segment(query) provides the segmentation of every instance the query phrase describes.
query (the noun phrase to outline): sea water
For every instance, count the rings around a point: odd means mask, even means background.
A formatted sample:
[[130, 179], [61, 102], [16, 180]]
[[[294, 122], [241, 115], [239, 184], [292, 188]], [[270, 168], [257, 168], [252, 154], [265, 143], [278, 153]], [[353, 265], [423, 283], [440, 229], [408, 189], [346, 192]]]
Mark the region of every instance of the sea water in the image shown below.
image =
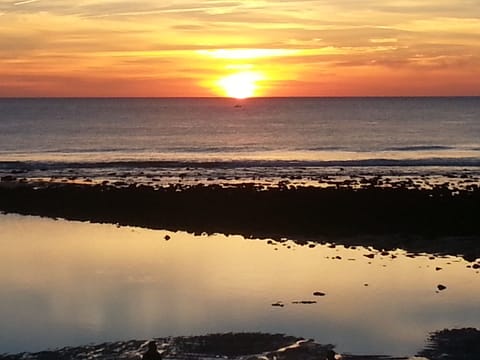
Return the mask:
[[[446, 328], [480, 327], [480, 291], [479, 270], [460, 257], [432, 257], [427, 254], [411, 257], [401, 249], [387, 253], [362, 247], [350, 248], [330, 245], [301, 246], [292, 239], [279, 242], [216, 234], [206, 235], [50, 219], [9, 214], [0, 216], [0, 246], [2, 253], [0, 268], [0, 352], [38, 351], [53, 348], [132, 339], [231, 332], [253, 332], [282, 333], [314, 339], [321, 344], [334, 343], [338, 352], [360, 354], [413, 355], [425, 347], [428, 333]], [[323, 292], [325, 296], [315, 296], [314, 292]], [[439, 292], [438, 284], [447, 288]]]
[[480, 168], [480, 98], [472, 97], [441, 98], [255, 98], [240, 100], [220, 98], [92, 99], [0, 99], [0, 170], [21, 169], [25, 170], [79, 168], [100, 169], [119, 167], [133, 169], [169, 167], [173, 171], [208, 164], [210, 168], [220, 170], [214, 175], [221, 175], [220, 169], [238, 169], [268, 167], [270, 176], [288, 167], [300, 167], [313, 169], [346, 168], [412, 168], [418, 170], [427, 169]]
[[[459, 257], [432, 260], [429, 256], [410, 258], [400, 250], [393, 257], [376, 255], [373, 260], [364, 256], [369, 250], [322, 247], [298, 247], [291, 243], [269, 245], [264, 241], [249, 241], [241, 237], [211, 236], [171, 233], [172, 241], [164, 241], [165, 232], [7, 215], [0, 215], [0, 241], [3, 257], [0, 274], [0, 352], [32, 351], [52, 347], [123, 339], [233, 331], [282, 332], [337, 344], [339, 351], [413, 354], [422, 348], [428, 332], [445, 328], [479, 326], [478, 272]], [[274, 181], [300, 175], [306, 179], [341, 173], [382, 174], [480, 176], [480, 98], [274, 98], [237, 100], [231, 99], [0, 99], [0, 175], [36, 178], [88, 176], [94, 180], [131, 177], [133, 181], [161, 178], [178, 181], [207, 182], [209, 178], [224, 181], [243, 181], [261, 177]], [[317, 300], [316, 304], [292, 304], [299, 300]], [[314, 298], [315, 290], [328, 293], [324, 298]], [[447, 285], [447, 289], [439, 293], [437, 285]], [[271, 306], [280, 301], [285, 307]]]

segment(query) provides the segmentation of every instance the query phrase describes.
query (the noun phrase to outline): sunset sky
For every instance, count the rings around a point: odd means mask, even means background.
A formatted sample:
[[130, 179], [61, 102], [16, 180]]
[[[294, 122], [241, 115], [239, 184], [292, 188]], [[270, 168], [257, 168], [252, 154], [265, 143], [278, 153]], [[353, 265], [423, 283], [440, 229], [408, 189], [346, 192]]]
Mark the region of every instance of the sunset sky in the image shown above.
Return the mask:
[[245, 88], [245, 95], [266, 96], [311, 96], [480, 95], [480, 8], [478, 0], [319, 0], [315, 1], [265, 0], [240, 1], [216, 0], [195, 1], [187, 0], [168, 1], [146, 0], [129, 1], [107, 0], [0, 0], [0, 96], [237, 96], [234, 87]]

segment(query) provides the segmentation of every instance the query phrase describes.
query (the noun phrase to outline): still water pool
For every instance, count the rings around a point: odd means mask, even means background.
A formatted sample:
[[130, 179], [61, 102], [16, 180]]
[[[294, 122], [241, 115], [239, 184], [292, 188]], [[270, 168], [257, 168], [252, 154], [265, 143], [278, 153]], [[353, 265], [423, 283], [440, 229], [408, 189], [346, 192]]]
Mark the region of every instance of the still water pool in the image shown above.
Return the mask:
[[[226, 235], [203, 235], [96, 224], [13, 215], [0, 215], [0, 353], [12, 353], [107, 341], [220, 332], [256, 331], [287, 334], [312, 338], [318, 342], [335, 344], [339, 352], [400, 355], [412, 355], [423, 348], [428, 332], [455, 327], [480, 327], [480, 274], [460, 257], [434, 258], [428, 255], [411, 257], [401, 250], [382, 255], [377, 251], [360, 247], [348, 249], [330, 244], [312, 247], [296, 245], [293, 239], [281, 243]], [[446, 289], [438, 291], [438, 284], [445, 285]], [[326, 296], [316, 296], [313, 292], [322, 292]]]

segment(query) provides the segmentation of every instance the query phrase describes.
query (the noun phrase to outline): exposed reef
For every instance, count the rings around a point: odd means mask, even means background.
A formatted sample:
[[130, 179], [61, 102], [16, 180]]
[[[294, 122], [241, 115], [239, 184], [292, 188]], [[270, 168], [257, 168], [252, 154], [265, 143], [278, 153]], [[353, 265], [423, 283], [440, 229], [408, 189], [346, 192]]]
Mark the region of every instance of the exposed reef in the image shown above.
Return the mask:
[[[406, 360], [408, 357], [391, 357], [384, 355], [367, 355], [337, 354], [334, 346], [329, 344], [321, 345], [312, 340], [280, 334], [248, 333], [227, 333], [201, 336], [158, 338], [154, 339], [165, 359], [178, 360], [182, 359], [199, 360], [206, 360], [219, 358], [237, 360], [329, 360], [337, 359], [350, 360]], [[148, 340], [131, 340], [73, 347], [68, 347], [32, 353], [8, 354], [0, 355], [0, 360], [40, 360], [95, 359], [99, 360], [116, 359], [141, 359], [141, 355], [146, 351]], [[431, 360], [476, 360], [480, 358], [480, 330], [472, 328], [446, 329], [434, 332], [429, 335], [427, 346], [416, 355]]]
[[461, 255], [471, 262], [480, 257], [480, 226], [477, 219], [480, 209], [480, 190], [461, 190], [453, 191], [444, 187], [436, 187], [432, 189], [412, 189], [404, 187], [384, 187], [372, 186], [365, 188], [272, 187], [265, 190], [251, 184], [242, 184], [226, 187], [218, 185], [172, 186], [158, 188], [134, 184], [126, 187], [103, 184], [88, 184], [37, 182], [19, 182], [9, 179], [0, 182], [0, 210], [15, 213], [138, 226], [157, 229], [181, 230], [197, 233], [214, 233], [239, 234], [249, 237], [273, 238], [288, 237], [321, 242], [324, 236], [346, 245], [364, 245], [387, 250], [401, 248], [413, 252], [427, 252], [439, 254]]
[[251, 184], [223, 187], [219, 185], [173, 186], [157, 188], [144, 185], [131, 185], [127, 187], [104, 185], [38, 182], [30, 183], [3, 181], [0, 185], [0, 210], [14, 213], [135, 226], [157, 229], [180, 230], [196, 233], [213, 233], [240, 234], [245, 236], [278, 239], [284, 237], [321, 242], [327, 238], [341, 244], [372, 246], [381, 250], [390, 250], [400, 248], [416, 253], [424, 252], [445, 255], [459, 255], [470, 261], [480, 258], [480, 225], [477, 218], [480, 213], [480, 190], [464, 190], [452, 191], [446, 188], [422, 189], [372, 187], [359, 189], [352, 188], [284, 187], [261, 189]]

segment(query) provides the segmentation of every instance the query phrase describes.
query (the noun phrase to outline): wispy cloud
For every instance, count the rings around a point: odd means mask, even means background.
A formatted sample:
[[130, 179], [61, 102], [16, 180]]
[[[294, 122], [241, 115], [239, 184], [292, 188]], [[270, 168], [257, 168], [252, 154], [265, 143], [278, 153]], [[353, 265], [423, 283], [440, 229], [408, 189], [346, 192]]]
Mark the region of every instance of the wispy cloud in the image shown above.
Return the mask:
[[[0, 0], [0, 74], [2, 78], [14, 70], [13, 64], [25, 64], [24, 73], [50, 73], [64, 76], [69, 71], [79, 72], [84, 76], [119, 76], [123, 72], [161, 77], [168, 73], [169, 78], [182, 78], [182, 73], [198, 73], [196, 77], [205, 77], [245, 67], [260, 67], [275, 74], [275, 81], [279, 84], [286, 80], [308, 78], [308, 86], [315, 82], [313, 74], [321, 74], [323, 81], [334, 81], [340, 72], [379, 74], [395, 76], [397, 69], [414, 74], [430, 71], [441, 74], [458, 74], [459, 78], [465, 79], [464, 73], [478, 67], [480, 63], [480, 11], [477, 0], [426, 0], [408, 1], [386, 0], [253, 0], [247, 1], [225, 0], [165, 0], [161, 2], [154, 0], [79, 0], [75, 1], [53, 0]], [[186, 84], [187, 88], [195, 88], [196, 84]]]
[[21, 1], [13, 3], [14, 6], [23, 5], [33, 3], [38, 1], [40, 0], [23, 0], [25, 1]]

